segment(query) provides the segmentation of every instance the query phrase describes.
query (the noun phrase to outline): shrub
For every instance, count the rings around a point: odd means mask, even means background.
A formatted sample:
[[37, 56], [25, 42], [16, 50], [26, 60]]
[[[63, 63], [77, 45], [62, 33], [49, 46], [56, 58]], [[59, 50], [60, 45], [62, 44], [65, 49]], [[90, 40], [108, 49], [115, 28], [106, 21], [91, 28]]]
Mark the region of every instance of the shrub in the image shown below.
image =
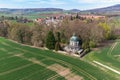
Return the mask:
[[89, 47], [92, 48], [96, 47], [96, 43], [92, 41], [89, 42]]
[[84, 50], [85, 53], [89, 53], [90, 52], [90, 48], [88, 48]]

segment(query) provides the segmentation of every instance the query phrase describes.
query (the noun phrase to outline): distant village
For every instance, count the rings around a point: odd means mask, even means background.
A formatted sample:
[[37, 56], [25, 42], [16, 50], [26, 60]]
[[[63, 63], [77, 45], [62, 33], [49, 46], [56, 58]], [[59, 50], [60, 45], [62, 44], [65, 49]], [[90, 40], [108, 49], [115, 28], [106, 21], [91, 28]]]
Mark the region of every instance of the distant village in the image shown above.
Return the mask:
[[65, 19], [73, 20], [75, 18], [83, 20], [88, 19], [94, 20], [95, 19], [101, 19], [105, 18], [105, 16], [95, 15], [81, 15], [77, 14], [75, 15], [67, 14], [65, 15], [54, 15], [49, 17], [43, 18], [38, 18], [34, 20], [36, 22], [40, 24], [40, 23], [44, 23], [48, 25], [49, 26], [51, 24], [55, 26], [57, 25]]
[[95, 15], [91, 15], [87, 14], [89, 15], [74, 14], [53, 14], [48, 16], [47, 17], [47, 14], [45, 18], [39, 18], [39, 17], [33, 20], [29, 19], [25, 17], [20, 16], [22, 17], [18, 16], [12, 17], [1, 16], [0, 18], [0, 22], [2, 22], [4, 20], [15, 20], [16, 22], [23, 23], [27, 23], [36, 22], [40, 24], [43, 23], [47, 25], [48, 26], [53, 25], [55, 27], [65, 19], [67, 19], [72, 20], [78, 18], [76, 19], [84, 20], [88, 19], [92, 20], [97, 19], [101, 19], [105, 18], [105, 16]]

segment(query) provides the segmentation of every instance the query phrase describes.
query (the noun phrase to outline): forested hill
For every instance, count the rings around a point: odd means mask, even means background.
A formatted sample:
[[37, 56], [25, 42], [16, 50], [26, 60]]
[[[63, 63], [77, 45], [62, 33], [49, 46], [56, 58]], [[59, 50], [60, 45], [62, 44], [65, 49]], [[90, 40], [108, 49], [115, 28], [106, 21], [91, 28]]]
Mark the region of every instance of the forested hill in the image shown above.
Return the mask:
[[118, 5], [115, 5], [107, 7], [92, 9], [88, 10], [84, 10], [74, 9], [67, 10], [59, 8], [30, 8], [20, 9], [16, 9], [4, 8], [0, 8], [0, 12], [7, 13], [23, 13], [23, 14], [27, 13], [31, 13], [44, 12], [73, 12], [71, 13], [76, 12], [74, 13], [79, 12], [84, 12], [91, 13], [89, 12], [94, 13], [100, 13], [113, 14], [120, 14], [120, 4], [116, 4]]
[[119, 13], [120, 15], [120, 4], [116, 4], [118, 5], [115, 5], [107, 7], [94, 9], [89, 10], [85, 10], [85, 12], [100, 13], [105, 13], [109, 14], [110, 12], [116, 14], [114, 13], [118, 14]]
[[53, 11], [62, 12], [63, 10], [64, 9], [56, 8], [33, 8], [19, 9], [14, 9], [4, 8], [0, 8], [0, 12], [11, 13], [17, 13], [18, 12], [27, 13], [40, 12], [55, 12]]

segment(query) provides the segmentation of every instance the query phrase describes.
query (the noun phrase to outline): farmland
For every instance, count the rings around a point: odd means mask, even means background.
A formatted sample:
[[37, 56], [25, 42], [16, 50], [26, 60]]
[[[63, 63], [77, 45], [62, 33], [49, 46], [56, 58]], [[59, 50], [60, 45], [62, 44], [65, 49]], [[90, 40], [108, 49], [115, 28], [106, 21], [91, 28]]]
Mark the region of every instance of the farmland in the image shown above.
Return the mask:
[[19, 13], [21, 12], [13, 13], [0, 13], [0, 16], [11, 17], [13, 17], [17, 16], [18, 17], [22, 17], [32, 20], [39, 18], [45, 18], [51, 16], [61, 15], [62, 13], [62, 15], [66, 13], [64, 12], [54, 12], [56, 11], [51, 12], [47, 11], [49, 12], [40, 12], [26, 13]]
[[77, 58], [72, 56], [55, 53], [51, 51], [47, 50], [43, 50], [36, 48], [31, 47], [19, 44], [3, 38], [0, 38], [0, 80], [41, 80], [64, 80], [66, 79], [71, 80], [69, 79], [76, 80], [119, 80], [120, 76], [119, 78], [120, 75], [110, 70], [100, 66], [100, 65], [94, 63], [93, 61], [97, 61], [103, 64], [115, 69], [115, 70], [120, 71], [119, 67], [120, 65], [120, 58], [119, 54], [120, 50], [119, 51], [120, 44], [120, 40], [115, 41], [111, 46], [101, 49], [102, 50], [92, 52], [86, 56], [82, 59]]
[[[116, 74], [112, 72], [114, 76], [118, 77], [119, 79], [120, 77], [119, 78], [120, 72], [120, 68], [119, 70], [120, 64], [119, 65], [120, 61], [120, 48], [119, 50], [120, 46], [120, 40], [116, 40], [115, 42], [114, 40], [114, 43], [108, 47], [106, 47], [102, 49], [95, 51], [93, 51], [86, 56], [85, 55], [84, 61], [86, 58], [86, 61], [90, 62], [95, 65], [95, 63], [94, 61], [97, 61], [101, 63], [106, 65], [107, 66], [108, 66], [113, 69], [114, 69], [119, 72], [119, 75], [116, 75]], [[107, 71], [109, 70], [105, 68], [106, 70], [104, 71], [109, 72], [111, 73], [111, 71]], [[100, 67], [100, 65], [96, 65], [96, 66]]]

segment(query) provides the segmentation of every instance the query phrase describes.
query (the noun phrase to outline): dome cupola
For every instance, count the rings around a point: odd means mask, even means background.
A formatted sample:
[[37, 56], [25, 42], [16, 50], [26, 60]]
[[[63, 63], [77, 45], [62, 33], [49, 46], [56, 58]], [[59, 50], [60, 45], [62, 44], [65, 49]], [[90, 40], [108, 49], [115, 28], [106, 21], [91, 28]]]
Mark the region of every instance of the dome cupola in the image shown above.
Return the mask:
[[70, 41], [74, 41], [75, 42], [79, 41], [79, 39], [75, 34], [75, 32], [72, 37], [71, 36]]

